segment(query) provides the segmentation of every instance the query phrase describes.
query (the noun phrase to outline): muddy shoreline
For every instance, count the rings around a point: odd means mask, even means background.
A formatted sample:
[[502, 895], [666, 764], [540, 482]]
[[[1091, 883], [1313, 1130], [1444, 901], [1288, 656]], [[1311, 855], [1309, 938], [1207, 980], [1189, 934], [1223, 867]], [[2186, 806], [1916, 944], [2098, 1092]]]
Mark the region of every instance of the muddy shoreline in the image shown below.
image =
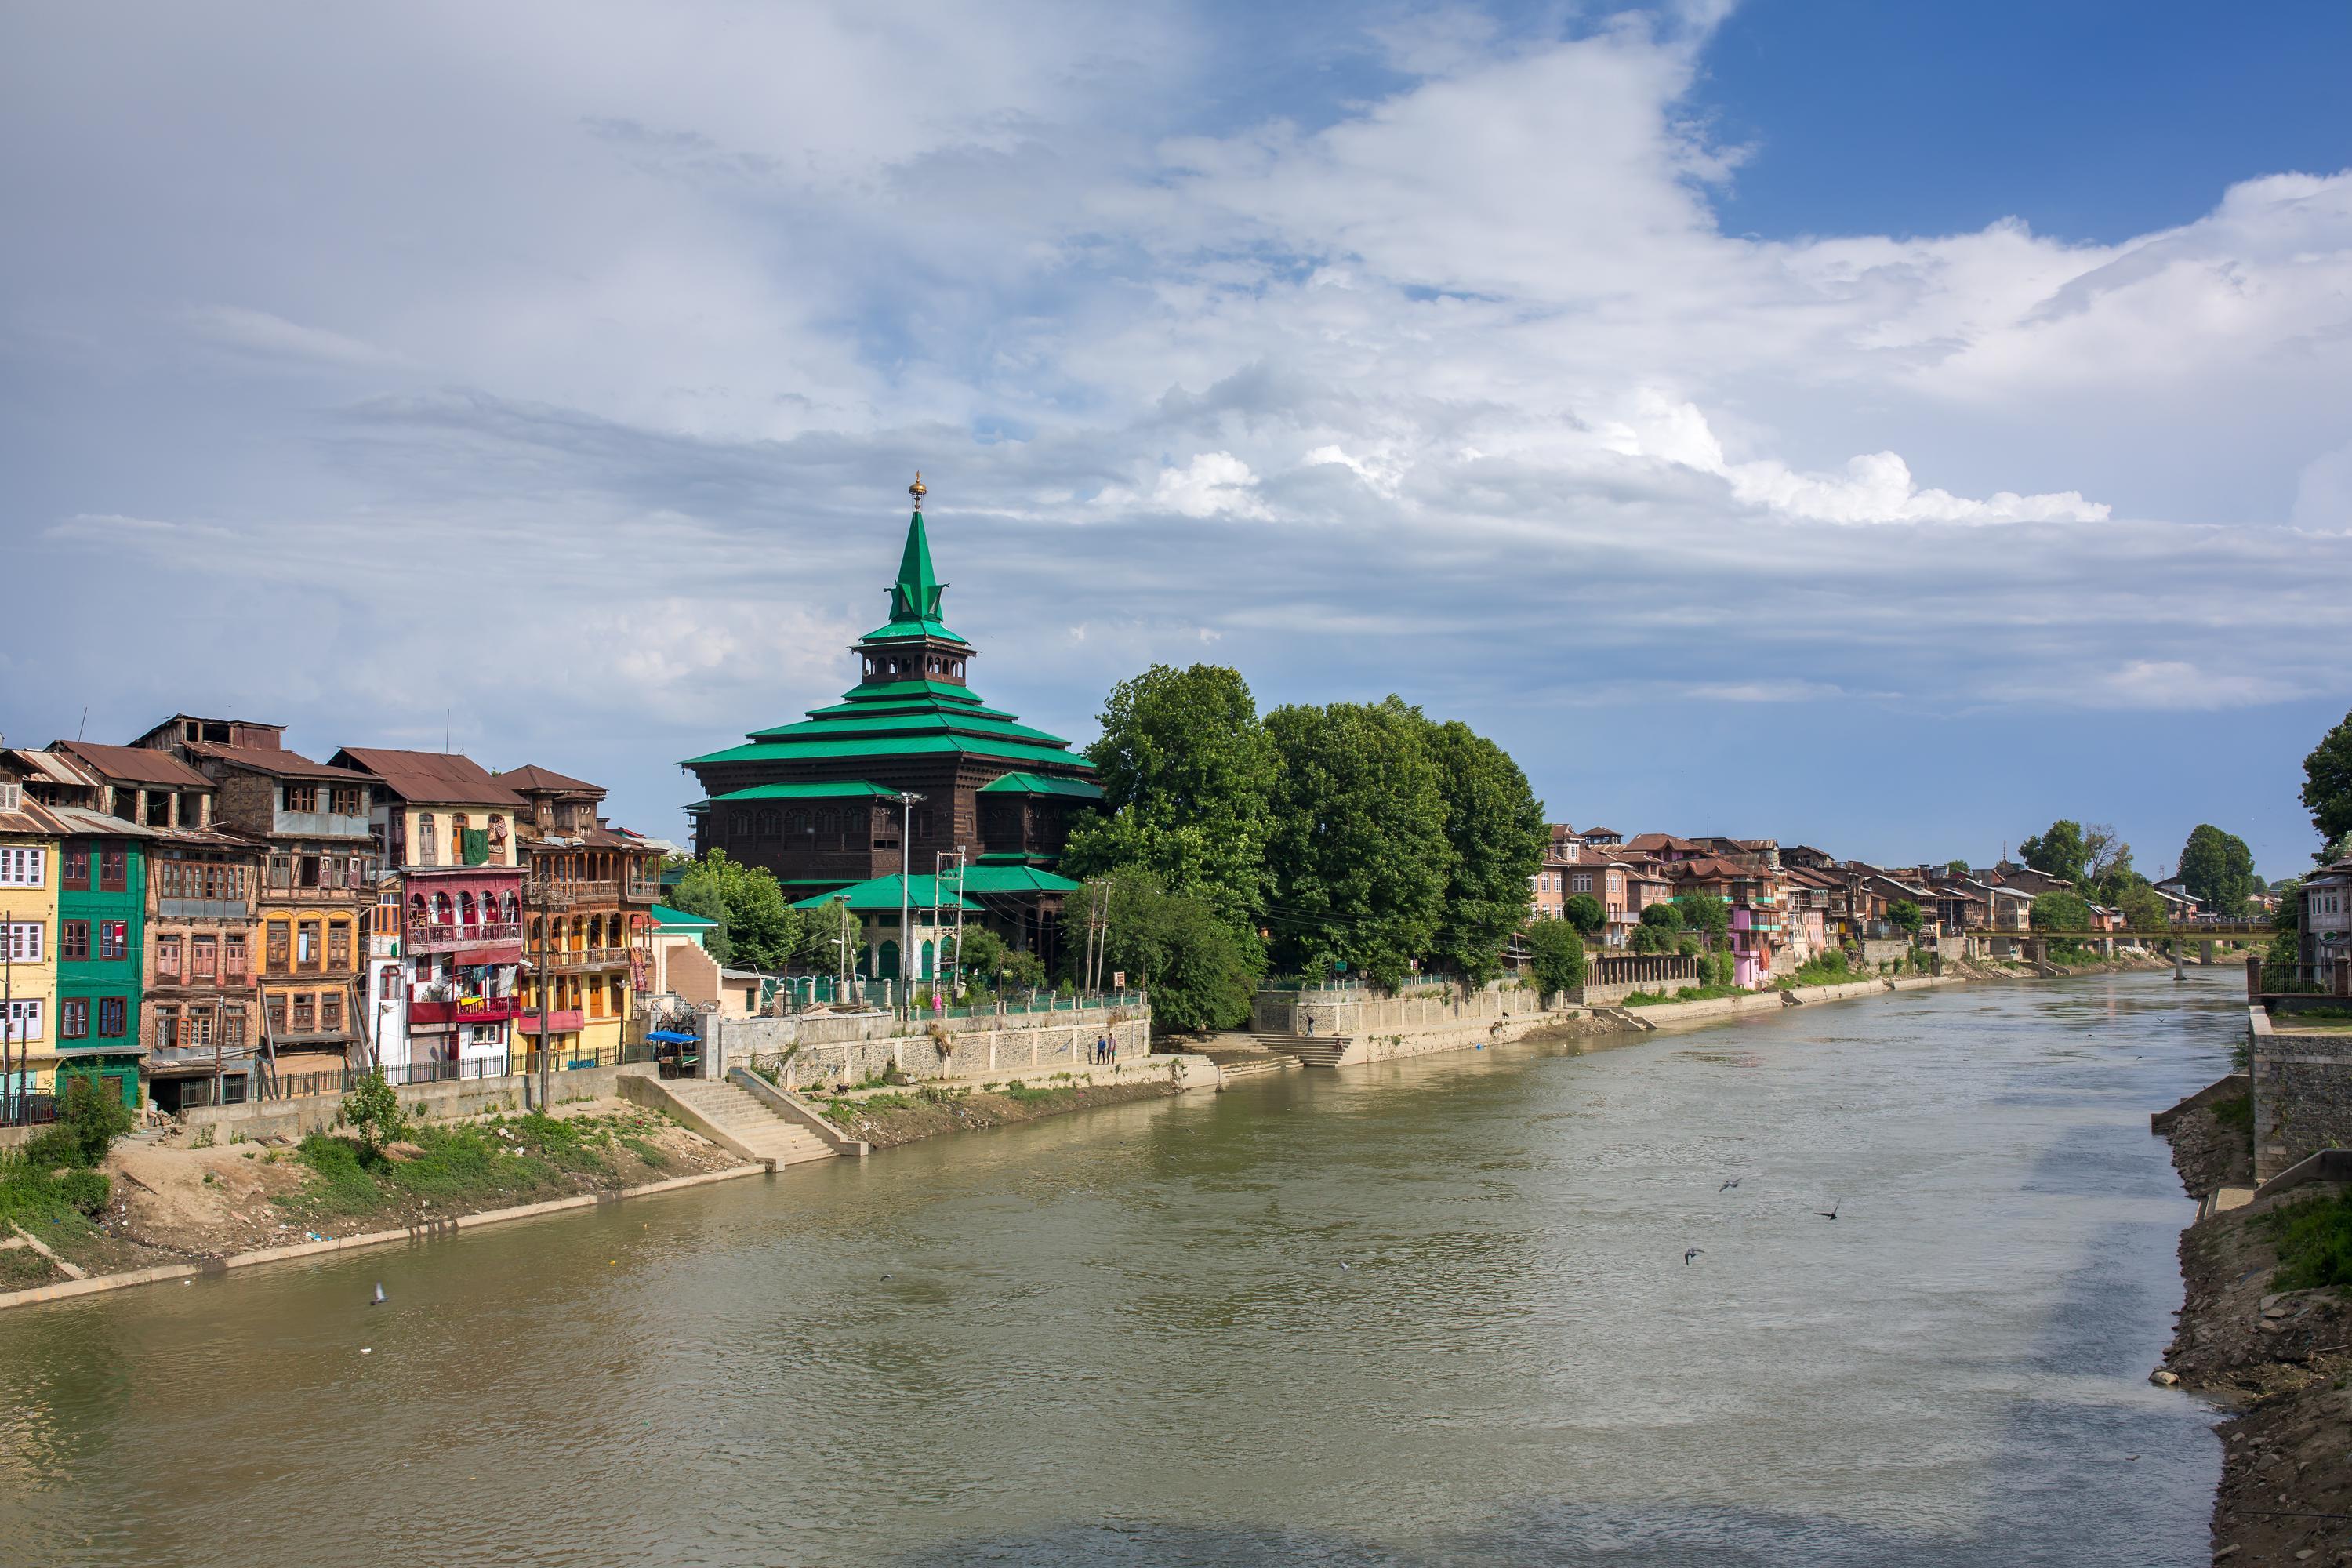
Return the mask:
[[[2215, 1563], [2245, 1565], [2352, 1564], [2352, 1304], [2336, 1289], [2280, 1292], [2272, 1284], [2278, 1264], [2266, 1217], [2280, 1205], [2336, 1191], [2325, 1184], [2200, 1218], [2182, 1232], [2179, 1250], [2185, 1293], [2175, 1339], [2153, 1380], [2198, 1393], [2231, 1413], [2215, 1433], [2222, 1447], [2223, 1474], [2214, 1500], [2211, 1539]], [[2168, 1131], [2175, 1167], [2192, 1197], [2252, 1185], [2250, 1127], [2225, 1105], [2187, 1111]]]

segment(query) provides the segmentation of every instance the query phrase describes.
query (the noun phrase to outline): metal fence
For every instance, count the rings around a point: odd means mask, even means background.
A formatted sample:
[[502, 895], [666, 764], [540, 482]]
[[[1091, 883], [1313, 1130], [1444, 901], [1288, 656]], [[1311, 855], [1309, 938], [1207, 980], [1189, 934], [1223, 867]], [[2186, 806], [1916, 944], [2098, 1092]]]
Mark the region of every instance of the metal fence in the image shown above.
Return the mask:
[[[457, 1061], [430, 1059], [384, 1067], [386, 1081], [399, 1087], [497, 1078], [517, 1074], [534, 1076], [539, 1072], [541, 1053], [531, 1049], [512, 1059], [483, 1058]], [[347, 1066], [340, 1070], [278, 1075], [275, 1098], [301, 1098], [349, 1094], [365, 1076], [365, 1072]], [[560, 1072], [655, 1061], [659, 1054], [656, 1046], [637, 1045], [557, 1052], [550, 1065], [550, 1071]]]

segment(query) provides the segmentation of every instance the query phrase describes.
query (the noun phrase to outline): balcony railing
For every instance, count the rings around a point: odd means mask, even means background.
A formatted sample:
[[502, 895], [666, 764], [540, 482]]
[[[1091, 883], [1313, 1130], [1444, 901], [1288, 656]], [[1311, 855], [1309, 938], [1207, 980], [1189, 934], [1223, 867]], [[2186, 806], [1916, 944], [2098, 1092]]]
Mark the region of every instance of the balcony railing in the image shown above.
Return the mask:
[[406, 942], [415, 951], [434, 951], [456, 946], [521, 941], [522, 928], [520, 922], [497, 921], [470, 924], [431, 922], [412, 922], [406, 926]]
[[623, 899], [625, 902], [651, 904], [659, 900], [661, 887], [658, 878], [645, 879], [630, 878], [623, 883]]
[[517, 1016], [522, 1005], [517, 995], [467, 992], [442, 982], [411, 986], [409, 1018], [412, 1025], [501, 1022]]
[[522, 896], [526, 904], [553, 910], [618, 904], [621, 883], [614, 880], [587, 880], [582, 881], [538, 879], [528, 882]]
[[[560, 949], [543, 957], [544, 967], [551, 972], [567, 972], [624, 965], [629, 962], [630, 951], [627, 947], [603, 947], [574, 950]], [[541, 956], [535, 951], [529, 955], [535, 963], [542, 962]]]

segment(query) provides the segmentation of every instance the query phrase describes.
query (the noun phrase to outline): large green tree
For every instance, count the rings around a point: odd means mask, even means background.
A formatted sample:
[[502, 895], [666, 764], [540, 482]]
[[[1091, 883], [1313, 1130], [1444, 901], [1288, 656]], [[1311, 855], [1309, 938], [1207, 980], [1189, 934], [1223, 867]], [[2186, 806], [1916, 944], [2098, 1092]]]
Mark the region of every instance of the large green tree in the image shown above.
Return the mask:
[[2250, 848], [2242, 839], [2209, 824], [2200, 824], [2189, 835], [2179, 862], [2179, 875], [2187, 889], [2208, 910], [2230, 919], [2243, 916], [2247, 897], [2256, 887], [2253, 862]]
[[2030, 921], [2034, 929], [2079, 932], [2091, 929], [2091, 916], [2087, 901], [2071, 891], [2053, 889], [2035, 896], [2030, 907]]
[[1244, 680], [1230, 668], [1199, 665], [1181, 669], [1160, 665], [1113, 688], [1100, 716], [1103, 732], [1088, 752], [1105, 793], [1103, 815], [1076, 826], [1062, 855], [1061, 869], [1074, 878], [1144, 872], [1167, 892], [1195, 897], [1206, 903], [1253, 956], [1268, 885], [1266, 849], [1279, 759]]
[[2123, 914], [2128, 930], [2142, 931], [2162, 931], [2169, 923], [2168, 906], [2149, 883], [2143, 879], [2124, 888], [2115, 900], [2115, 905]]
[[1578, 893], [1564, 900], [1562, 917], [1582, 935], [1591, 936], [1601, 929], [1607, 919], [1606, 910], [1599, 899], [1589, 893]]
[[[1104, 976], [1124, 972], [1129, 983], [1149, 988], [1155, 1029], [1186, 1031], [1229, 1028], [1246, 1021], [1259, 973], [1253, 946], [1245, 945], [1205, 898], [1167, 891], [1149, 872], [1126, 872], [1092, 880], [1083, 893], [1072, 895], [1066, 919], [1079, 926], [1098, 908], [1104, 914]], [[1068, 944], [1073, 975], [1083, 960], [1083, 942]]]
[[1457, 721], [1427, 725], [1426, 745], [1438, 772], [1449, 856], [1440, 916], [1426, 955], [1469, 984], [1481, 984], [1501, 973], [1503, 948], [1528, 918], [1530, 880], [1543, 865], [1550, 838], [1542, 805], [1534, 796], [1524, 772], [1502, 748]]
[[788, 905], [772, 871], [731, 859], [723, 849], [714, 849], [690, 863], [667, 899], [670, 906], [716, 921], [719, 928], [705, 938], [705, 944], [714, 959], [723, 964], [782, 970], [813, 953], [819, 938], [834, 935], [829, 922], [813, 920]]
[[1700, 889], [1679, 895], [1674, 906], [1678, 910], [1684, 929], [1698, 934], [1710, 948], [1723, 944], [1727, 938], [1730, 910], [1727, 900], [1718, 895]]
[[2309, 812], [2316, 833], [2324, 844], [2330, 844], [2352, 832], [2352, 712], [2329, 731], [2305, 760], [2305, 781], [2301, 792], [2302, 802]]
[[2019, 847], [2019, 853], [2027, 866], [2048, 875], [2081, 884], [2090, 858], [2082, 826], [2076, 821], [2063, 819], [2053, 822], [2045, 833], [2026, 837]]
[[1266, 715], [1265, 726], [1282, 763], [1274, 794], [1267, 857], [1274, 889], [1266, 909], [1278, 963], [1312, 973], [1340, 961], [1388, 985], [1401, 983], [1412, 961], [1428, 953], [1437, 931], [1451, 868], [1442, 773], [1427, 742], [1428, 726], [1418, 710], [1393, 695], [1381, 703], [1283, 707]]

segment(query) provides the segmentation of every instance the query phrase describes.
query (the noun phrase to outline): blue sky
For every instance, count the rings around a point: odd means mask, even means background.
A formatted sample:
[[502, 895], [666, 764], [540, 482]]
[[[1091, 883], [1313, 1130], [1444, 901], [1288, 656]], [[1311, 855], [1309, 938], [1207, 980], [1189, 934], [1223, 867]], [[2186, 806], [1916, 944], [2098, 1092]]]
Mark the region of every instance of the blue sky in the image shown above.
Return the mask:
[[2302, 752], [2352, 701], [2340, 600], [2352, 562], [2352, 122], [2339, 110], [2352, 15], [2336, 6], [1711, 5], [1610, 8], [1204, 5], [550, 4], [359, 14], [17, 9], [0, 28], [0, 732], [122, 739], [179, 708], [269, 716], [302, 748], [457, 742], [494, 766], [536, 762], [609, 784], [616, 819], [671, 831], [693, 790], [673, 763], [836, 694], [893, 567], [909, 470], [925, 468], [952, 622], [982, 646], [975, 684], [1034, 721], [1084, 741], [1108, 684], [1154, 661], [1234, 663], [1267, 704], [1401, 694], [1503, 740], [1564, 821], [1773, 835], [1874, 859], [1989, 858], [2060, 814], [2114, 824], [2159, 869], [2200, 820], [2242, 833], [2274, 876], [2313, 847], [2295, 795]]

